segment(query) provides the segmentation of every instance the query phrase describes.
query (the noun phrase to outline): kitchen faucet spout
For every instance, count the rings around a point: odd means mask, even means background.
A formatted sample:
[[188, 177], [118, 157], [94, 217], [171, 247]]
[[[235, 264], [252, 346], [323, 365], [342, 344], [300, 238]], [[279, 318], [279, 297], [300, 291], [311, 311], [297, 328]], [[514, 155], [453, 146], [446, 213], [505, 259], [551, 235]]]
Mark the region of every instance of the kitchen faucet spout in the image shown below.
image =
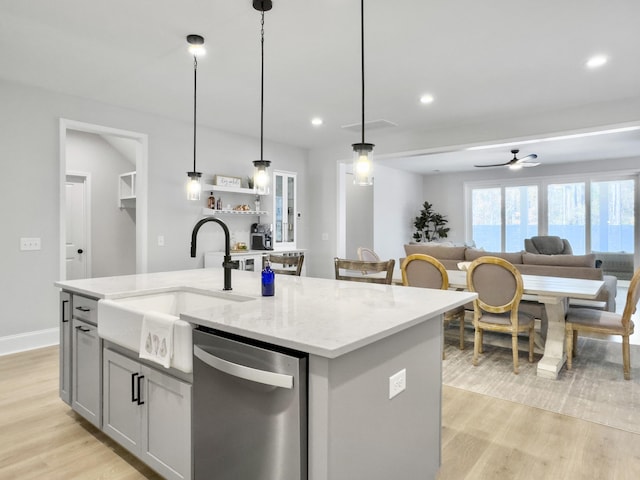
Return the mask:
[[205, 223], [214, 222], [220, 225], [224, 232], [225, 240], [225, 253], [222, 265], [224, 269], [224, 285], [223, 290], [232, 290], [231, 283], [231, 270], [238, 267], [239, 261], [231, 261], [230, 250], [230, 237], [229, 230], [226, 224], [217, 218], [211, 217], [200, 219], [193, 228], [191, 239], [191, 246], [190, 257], [196, 257], [197, 239], [197, 235], [199, 230]]

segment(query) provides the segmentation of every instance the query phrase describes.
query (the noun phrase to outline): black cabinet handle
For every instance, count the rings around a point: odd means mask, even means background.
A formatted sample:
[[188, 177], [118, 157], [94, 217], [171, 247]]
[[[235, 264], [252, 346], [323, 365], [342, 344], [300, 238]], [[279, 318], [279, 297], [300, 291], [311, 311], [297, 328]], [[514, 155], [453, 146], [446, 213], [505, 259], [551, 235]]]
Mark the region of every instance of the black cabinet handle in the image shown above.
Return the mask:
[[138, 398], [136, 398], [136, 378], [138, 375], [138, 373], [132, 373], [131, 376], [131, 402], [138, 402]]
[[69, 301], [68, 300], [64, 300], [62, 301], [61, 310], [61, 316], [62, 322], [67, 322], [70, 320], [66, 318], [65, 311], [65, 305], [69, 303]]
[[76, 329], [86, 333], [91, 331], [91, 329], [86, 327], [80, 326], [76, 326]]
[[79, 306], [75, 309], [78, 310], [82, 312], [89, 312], [91, 309], [87, 307], [83, 306]]
[[78, 249], [77, 252], [78, 254], [82, 254], [83, 253], [83, 249]]
[[144, 378], [144, 375], [140, 375], [137, 379], [137, 389], [138, 393], [137, 404], [139, 405], [143, 405], [144, 403], [141, 398], [141, 382]]

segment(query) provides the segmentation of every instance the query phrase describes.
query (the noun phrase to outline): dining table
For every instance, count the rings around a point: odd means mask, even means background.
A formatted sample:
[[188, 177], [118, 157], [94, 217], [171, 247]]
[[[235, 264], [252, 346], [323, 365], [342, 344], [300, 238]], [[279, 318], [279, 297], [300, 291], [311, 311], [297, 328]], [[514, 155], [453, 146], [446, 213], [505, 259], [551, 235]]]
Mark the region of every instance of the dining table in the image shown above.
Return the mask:
[[[544, 353], [537, 365], [537, 375], [544, 378], [557, 379], [559, 373], [566, 361], [565, 342], [565, 317], [570, 298], [585, 301], [594, 301], [604, 286], [604, 280], [597, 280], [561, 277], [530, 275], [522, 275], [523, 285], [523, 293], [528, 300], [534, 300], [544, 304], [548, 322], [545, 339], [542, 331]], [[449, 281], [449, 287], [453, 289], [467, 289], [467, 272], [462, 270], [447, 270]]]

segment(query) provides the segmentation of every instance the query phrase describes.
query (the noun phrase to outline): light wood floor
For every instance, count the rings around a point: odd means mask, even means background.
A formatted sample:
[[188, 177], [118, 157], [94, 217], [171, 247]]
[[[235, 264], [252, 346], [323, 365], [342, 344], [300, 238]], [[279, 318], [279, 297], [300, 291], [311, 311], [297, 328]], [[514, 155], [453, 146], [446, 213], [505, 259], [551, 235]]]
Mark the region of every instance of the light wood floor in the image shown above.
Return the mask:
[[[637, 480], [640, 476], [640, 436], [561, 415], [445, 386], [443, 396], [442, 466], [438, 480], [501, 480], [592, 479]], [[95, 479], [114, 480], [160, 479], [155, 473], [74, 413], [58, 397], [58, 347], [47, 348], [0, 357], [0, 479], [91, 480]]]

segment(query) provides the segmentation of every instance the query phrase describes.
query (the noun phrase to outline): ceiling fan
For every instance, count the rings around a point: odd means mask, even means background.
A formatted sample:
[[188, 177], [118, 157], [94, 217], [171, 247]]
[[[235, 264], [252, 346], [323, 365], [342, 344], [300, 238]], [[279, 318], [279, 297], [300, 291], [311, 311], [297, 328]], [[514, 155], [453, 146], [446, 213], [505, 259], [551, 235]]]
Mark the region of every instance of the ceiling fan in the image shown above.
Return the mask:
[[509, 160], [508, 162], [499, 164], [481, 165], [473, 165], [476, 167], [490, 167], [507, 166], [511, 169], [515, 170], [524, 167], [534, 167], [539, 165], [539, 162], [529, 162], [528, 159], [534, 160], [537, 158], [537, 154], [530, 154], [519, 159], [515, 156], [519, 153], [519, 149], [514, 149], [510, 151], [513, 155], [513, 159]]

